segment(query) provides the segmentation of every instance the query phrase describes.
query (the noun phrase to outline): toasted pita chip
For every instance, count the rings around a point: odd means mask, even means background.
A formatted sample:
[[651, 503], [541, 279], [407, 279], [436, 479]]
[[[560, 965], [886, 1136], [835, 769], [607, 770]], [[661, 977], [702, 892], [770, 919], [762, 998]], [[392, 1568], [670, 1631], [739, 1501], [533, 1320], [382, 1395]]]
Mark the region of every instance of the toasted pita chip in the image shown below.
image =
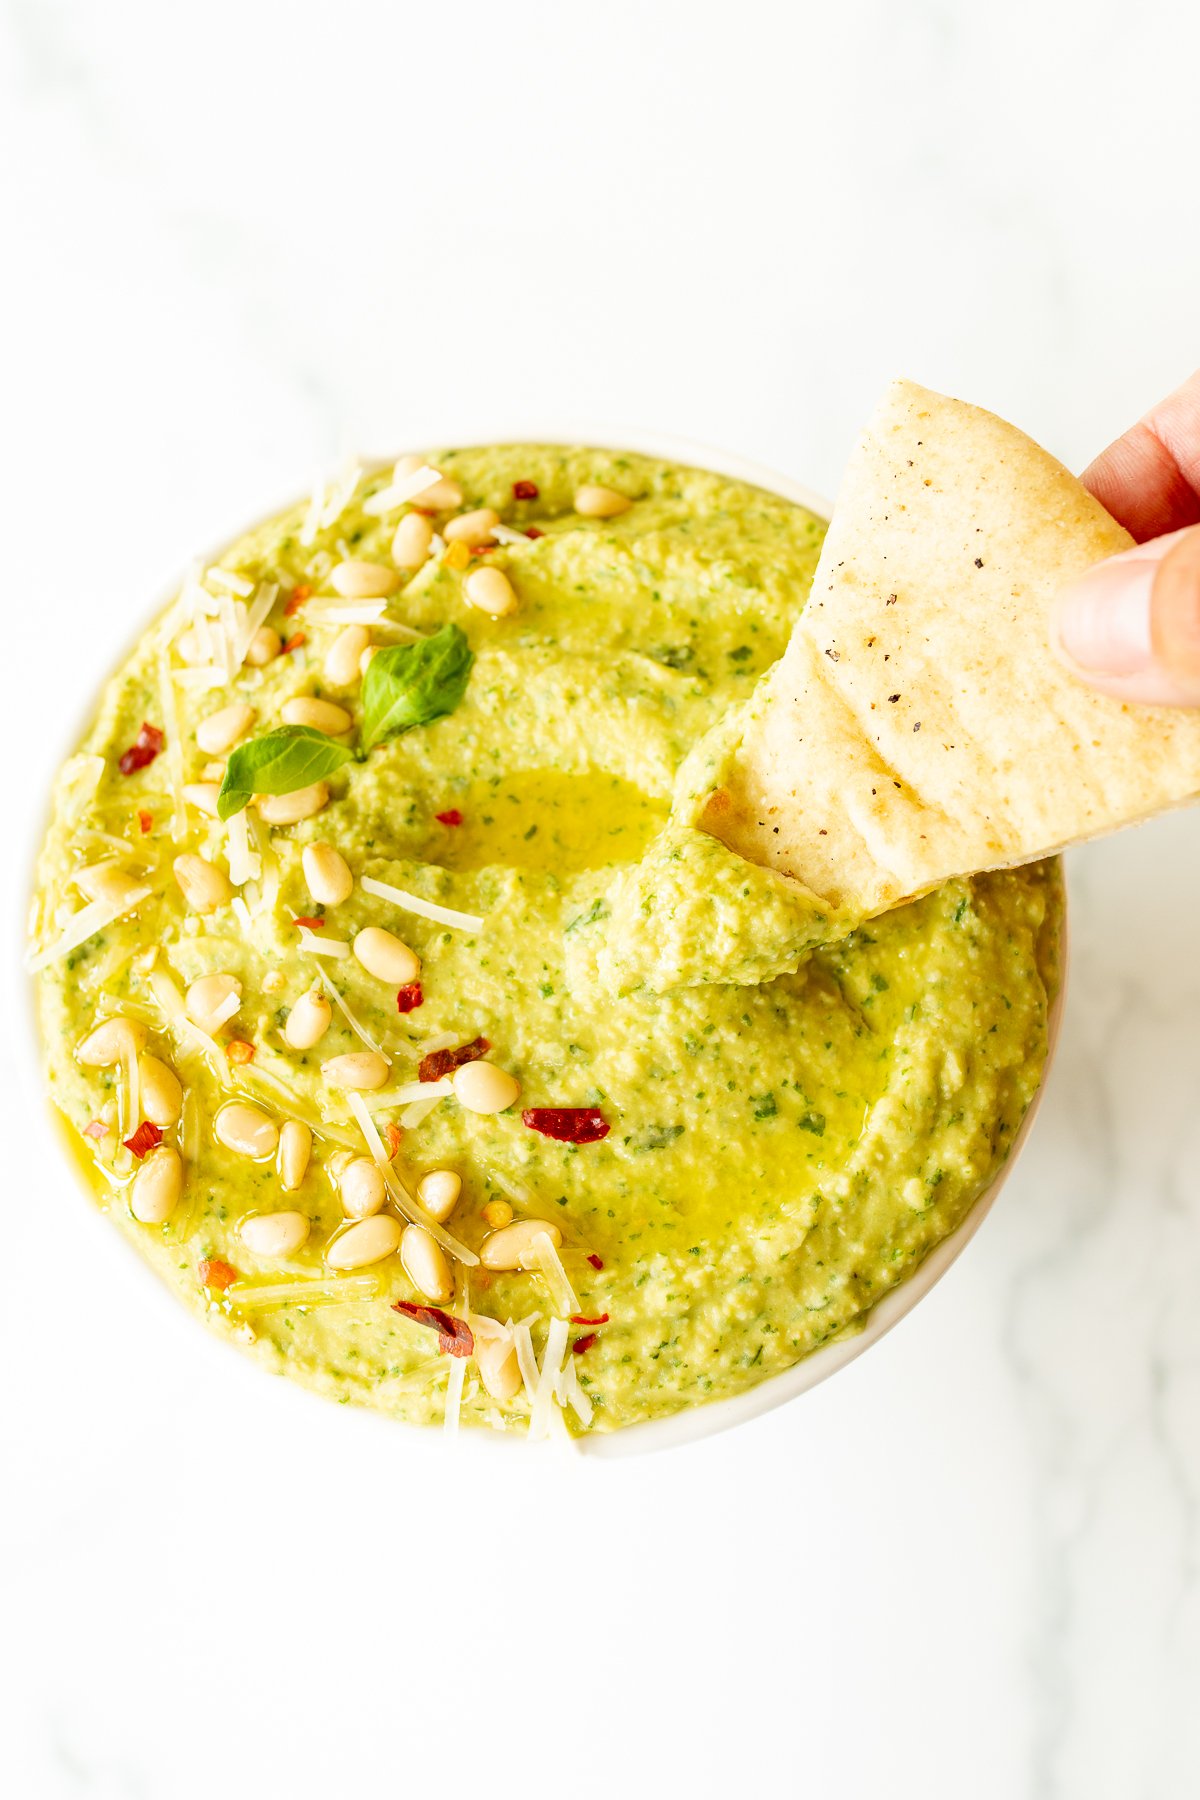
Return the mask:
[[851, 458], [808, 601], [782, 660], [767, 674], [749, 706], [740, 740], [719, 762], [691, 818], [746, 859], [785, 872], [836, 906], [870, 917], [958, 875], [1027, 862], [1200, 797], [1200, 712], [1131, 705], [1094, 693], [1064, 670], [1049, 647], [1050, 610], [1063, 583], [1133, 541], [1065, 468], [1018, 430], [983, 410], [901, 381], [891, 387]]

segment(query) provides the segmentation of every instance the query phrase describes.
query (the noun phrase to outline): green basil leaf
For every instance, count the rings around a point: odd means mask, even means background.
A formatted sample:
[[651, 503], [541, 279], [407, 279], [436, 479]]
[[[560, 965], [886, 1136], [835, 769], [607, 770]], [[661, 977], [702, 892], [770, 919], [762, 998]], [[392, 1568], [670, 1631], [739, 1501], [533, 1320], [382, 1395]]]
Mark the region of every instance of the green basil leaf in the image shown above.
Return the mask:
[[283, 726], [238, 747], [230, 755], [218, 799], [218, 816], [225, 821], [242, 810], [254, 794], [284, 795], [313, 784], [339, 769], [354, 755], [351, 748], [308, 726]]
[[368, 664], [362, 687], [361, 749], [365, 753], [381, 741], [451, 713], [463, 698], [474, 658], [464, 633], [456, 624], [446, 624], [435, 634], [417, 643], [393, 646], [377, 651]]

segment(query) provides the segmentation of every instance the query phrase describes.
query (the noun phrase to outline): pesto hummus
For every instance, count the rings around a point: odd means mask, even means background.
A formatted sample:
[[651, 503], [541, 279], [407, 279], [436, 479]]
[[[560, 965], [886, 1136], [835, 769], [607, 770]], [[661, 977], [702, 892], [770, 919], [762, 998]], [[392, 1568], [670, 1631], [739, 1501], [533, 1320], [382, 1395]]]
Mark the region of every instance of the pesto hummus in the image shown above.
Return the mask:
[[327, 1393], [408, 1420], [523, 1430], [609, 1430], [744, 1390], [848, 1332], [955, 1227], [1003, 1163], [1043, 1072], [1062, 902], [1054, 863], [954, 882], [833, 942], [818, 903], [698, 832], [676, 842], [668, 818], [684, 758], [781, 654], [811, 581], [824, 524], [781, 498], [714, 474], [614, 452], [512, 445], [447, 453], [339, 482], [244, 538], [190, 581], [109, 683], [86, 741], [63, 769], [39, 869], [31, 939], [49, 1090], [100, 1206], [183, 1298], [265, 1364]]

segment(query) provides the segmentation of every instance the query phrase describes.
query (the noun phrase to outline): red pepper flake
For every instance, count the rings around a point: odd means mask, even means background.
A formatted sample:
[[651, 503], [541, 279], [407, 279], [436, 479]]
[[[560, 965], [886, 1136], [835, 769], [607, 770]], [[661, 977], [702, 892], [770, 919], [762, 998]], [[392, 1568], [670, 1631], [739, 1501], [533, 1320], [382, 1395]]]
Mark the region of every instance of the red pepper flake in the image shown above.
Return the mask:
[[139, 810], [137, 815], [139, 824], [140, 831], [144, 834], [148, 834], [151, 830], [153, 826], [153, 816], [149, 811], [143, 810]]
[[391, 1122], [386, 1125], [383, 1135], [387, 1145], [389, 1160], [394, 1159], [399, 1151], [404, 1133], [396, 1122]]
[[562, 1108], [526, 1108], [522, 1113], [522, 1120], [526, 1127], [554, 1140], [575, 1144], [588, 1143], [601, 1140], [609, 1134], [610, 1126], [599, 1109], [578, 1107]]
[[230, 1039], [226, 1047], [227, 1055], [231, 1062], [237, 1064], [246, 1064], [253, 1060], [255, 1053], [255, 1046], [247, 1041], [238, 1039]]
[[163, 730], [144, 721], [134, 742], [119, 758], [119, 767], [122, 774], [128, 775], [146, 767], [154, 761], [163, 748], [165, 740]]
[[444, 826], [452, 828], [462, 826], [464, 815], [457, 809], [449, 809], [435, 815], [437, 821]]
[[422, 1082], [437, 1081], [467, 1063], [485, 1056], [492, 1047], [490, 1041], [480, 1035], [474, 1040], [457, 1048], [437, 1050], [426, 1055], [419, 1064], [418, 1079]]
[[489, 544], [482, 544], [470, 546], [470, 554], [475, 557], [484, 556], [496, 550], [499, 546], [494, 543]]
[[102, 1120], [94, 1119], [84, 1128], [83, 1136], [97, 1140], [107, 1135], [108, 1128]]
[[163, 1136], [161, 1129], [148, 1120], [143, 1120], [130, 1139], [124, 1141], [126, 1148], [140, 1160], [161, 1143]]
[[280, 654], [284, 655], [294, 652], [307, 642], [306, 632], [301, 631], [294, 634], [282, 645]]
[[326, 922], [324, 918], [312, 916], [299, 916], [293, 920], [297, 928], [306, 928], [312, 930], [318, 930], [323, 929]]
[[542, 538], [544, 534], [541, 530], [535, 527], [528, 527], [525, 532], [526, 539], [535, 540]]
[[293, 590], [284, 608], [284, 615], [291, 618], [305, 603], [311, 596], [311, 587], [306, 584], [299, 584]]
[[466, 1321], [455, 1317], [440, 1308], [402, 1301], [393, 1304], [392, 1309], [417, 1323], [438, 1331], [438, 1349], [442, 1353], [461, 1358], [469, 1357], [474, 1352], [474, 1337]]
[[205, 1286], [222, 1292], [239, 1279], [239, 1272], [224, 1259], [202, 1259], [198, 1267], [201, 1283]]
[[599, 1326], [609, 1322], [610, 1316], [607, 1312], [599, 1316], [589, 1317], [582, 1315], [571, 1315], [569, 1321], [572, 1325], [583, 1326]]
[[420, 981], [416, 981], [402, 986], [397, 992], [397, 1006], [399, 1014], [407, 1014], [419, 1007], [423, 1004], [423, 993]]
[[536, 483], [528, 479], [519, 479], [512, 484], [513, 497], [517, 500], [533, 500], [539, 498], [539, 489]]
[[597, 1334], [593, 1331], [574, 1341], [571, 1346], [573, 1355], [582, 1355], [597, 1342]]
[[595, 1270], [600, 1271], [605, 1267], [603, 1261], [596, 1253], [591, 1253], [587, 1255], [586, 1260]]
[[429, 508], [414, 504], [410, 510], [427, 518], [436, 518], [436, 509]]

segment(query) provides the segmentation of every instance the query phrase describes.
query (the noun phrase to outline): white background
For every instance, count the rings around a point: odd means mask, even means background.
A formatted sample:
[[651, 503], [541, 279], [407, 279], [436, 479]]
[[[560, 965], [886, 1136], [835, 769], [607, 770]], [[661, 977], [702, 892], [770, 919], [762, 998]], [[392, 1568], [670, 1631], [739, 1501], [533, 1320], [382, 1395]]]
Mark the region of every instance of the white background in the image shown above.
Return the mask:
[[[1038, 1129], [1003, 1200], [960, 1266], [891, 1338], [823, 1389], [733, 1435], [639, 1464], [556, 1462], [441, 1444], [332, 1408], [244, 1367], [162, 1297], [73, 1187], [41, 1121], [19, 993], [7, 994], [3, 1300], [5, 1636], [0, 1780], [14, 1800], [462, 1793], [891, 1795], [903, 1800], [1182, 1800], [1200, 1780], [1200, 1025], [1200, 821], [1183, 816], [1071, 858], [1076, 961], [1062, 1054]], [[31, 843], [51, 770], [103, 672], [188, 554], [302, 488], [346, 449], [384, 450], [481, 430], [642, 428], [682, 433], [763, 459], [827, 492], [879, 387], [899, 371], [997, 408], [1078, 466], [1197, 362], [1196, 12], [1160, 2], [848, 4], [423, 4], [7, 0], [0, 10], [0, 445], [8, 651], [1, 692], [12, 974]]]

